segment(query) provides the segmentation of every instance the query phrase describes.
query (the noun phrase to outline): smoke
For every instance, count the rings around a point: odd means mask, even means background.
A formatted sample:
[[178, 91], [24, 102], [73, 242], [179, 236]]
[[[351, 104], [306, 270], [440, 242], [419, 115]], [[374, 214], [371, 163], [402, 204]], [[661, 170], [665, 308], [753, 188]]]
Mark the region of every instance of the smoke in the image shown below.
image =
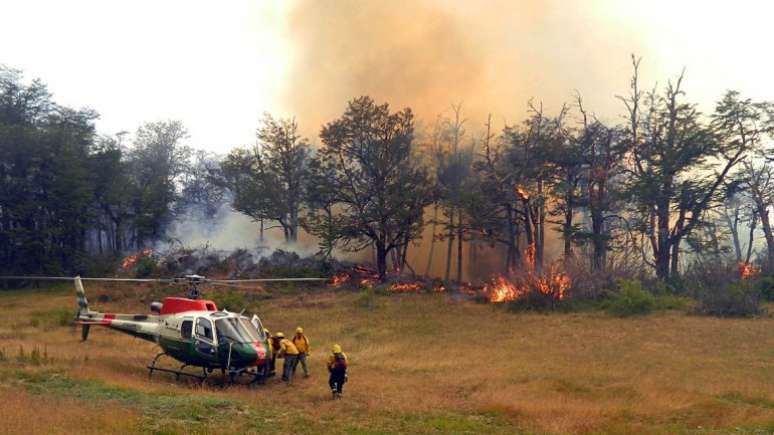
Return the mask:
[[[592, 110], [614, 113], [618, 104], [613, 95], [626, 92], [630, 70], [629, 55], [643, 49], [631, 28], [598, 11], [593, 4], [579, 2], [511, 1], [461, 2], [426, 0], [373, 1], [342, 0], [330, 2], [300, 1], [292, 11], [289, 22], [293, 61], [284, 92], [286, 110], [298, 119], [303, 130], [314, 138], [320, 126], [340, 116], [349, 100], [361, 95], [369, 95], [379, 102], [388, 102], [394, 110], [407, 106], [412, 108], [419, 119], [418, 125], [431, 125], [436, 116], [451, 116], [451, 104], [462, 104], [469, 140], [480, 138], [488, 113], [493, 115], [494, 130], [520, 121], [526, 113], [528, 99], [535, 97], [544, 103], [547, 111], [558, 110], [563, 103], [574, 98], [576, 91], [584, 94], [584, 105]], [[502, 270], [500, 253], [466, 244], [464, 248], [464, 275], [469, 279]], [[420, 244], [409, 249], [409, 262], [418, 273], [425, 273], [433, 232], [428, 224]], [[429, 274], [443, 277], [446, 263], [446, 242], [436, 242]], [[558, 252], [556, 233], [549, 230], [546, 253]], [[452, 277], [456, 268], [456, 245], [452, 265]]]
[[228, 203], [223, 203], [212, 217], [207, 216], [200, 208], [193, 206], [187, 208], [169, 227], [165, 238], [171, 247], [197, 248], [206, 246], [211, 249], [221, 251], [232, 251], [238, 249], [245, 249], [251, 251], [256, 251], [259, 256], [269, 255], [277, 249], [298, 253], [301, 257], [312, 255], [316, 252], [316, 241], [309, 238], [303, 238], [293, 245], [286, 244], [282, 232], [279, 228], [272, 228], [264, 231], [264, 240], [260, 241], [259, 224], [246, 215], [233, 210]]
[[448, 112], [451, 104], [463, 102], [470, 129], [479, 131], [489, 112], [499, 124], [516, 122], [523, 118], [529, 98], [536, 97], [545, 102], [548, 109], [558, 110], [561, 104], [572, 99], [576, 90], [584, 94], [588, 107], [607, 113], [620, 113], [614, 94], [627, 90], [630, 52], [647, 55], [647, 47], [641, 42], [636, 29], [596, 3], [579, 2], [519, 1], [458, 2], [427, 0], [371, 1], [341, 0], [332, 2], [300, 1], [291, 13], [289, 24], [293, 61], [284, 92], [285, 110], [298, 118], [304, 130], [314, 137], [320, 126], [342, 114], [348, 100], [361, 95], [370, 95], [379, 102], [389, 102], [394, 109], [410, 106], [423, 120], [432, 120], [439, 114]]

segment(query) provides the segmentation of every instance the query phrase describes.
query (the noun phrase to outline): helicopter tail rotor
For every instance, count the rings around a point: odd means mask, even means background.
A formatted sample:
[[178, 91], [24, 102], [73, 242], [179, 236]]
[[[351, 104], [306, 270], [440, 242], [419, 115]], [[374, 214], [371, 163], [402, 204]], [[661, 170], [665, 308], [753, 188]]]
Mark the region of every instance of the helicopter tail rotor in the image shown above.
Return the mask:
[[[78, 308], [76, 315], [76, 321], [80, 320], [81, 315], [89, 312], [88, 300], [87, 300], [82, 282], [80, 276], [76, 276], [74, 279], [76, 290], [76, 296]], [[82, 341], [86, 341], [88, 337], [90, 330], [90, 324], [82, 324]]]

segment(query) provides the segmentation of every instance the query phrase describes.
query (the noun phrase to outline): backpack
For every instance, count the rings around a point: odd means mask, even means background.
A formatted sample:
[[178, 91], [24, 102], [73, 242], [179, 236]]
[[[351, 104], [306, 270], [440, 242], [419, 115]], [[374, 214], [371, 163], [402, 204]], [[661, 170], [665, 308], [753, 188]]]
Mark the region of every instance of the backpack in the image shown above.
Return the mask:
[[347, 365], [347, 360], [344, 356], [343, 354], [334, 354], [334, 369], [345, 370], [347, 369], [348, 363]]

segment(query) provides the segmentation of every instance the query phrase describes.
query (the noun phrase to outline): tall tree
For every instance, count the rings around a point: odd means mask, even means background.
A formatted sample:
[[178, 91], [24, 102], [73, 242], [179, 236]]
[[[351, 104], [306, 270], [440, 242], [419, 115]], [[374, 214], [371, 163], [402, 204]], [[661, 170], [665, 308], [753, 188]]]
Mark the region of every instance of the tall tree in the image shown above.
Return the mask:
[[630, 95], [625, 101], [630, 121], [630, 127], [628, 132], [632, 155], [627, 189], [629, 197], [641, 217], [641, 228], [648, 237], [653, 258], [652, 264], [659, 279], [666, 279], [678, 272], [680, 244], [702, 220], [706, 211], [716, 206], [723, 198], [723, 189], [719, 189], [731, 171], [754, 147], [753, 143], [739, 139], [727, 121], [733, 107], [727, 96], [718, 105], [710, 123], [703, 117], [694, 104], [682, 102], [682, 73], [674, 83], [670, 81], [662, 94], [652, 92], [643, 97], [636, 80], [639, 62], [634, 60], [635, 72]]
[[43, 83], [38, 80], [25, 84], [19, 71], [0, 67], [0, 269], [12, 272], [49, 272], [56, 273], [81, 268], [90, 216], [93, 187], [88, 165], [90, 152], [94, 142], [94, 121], [97, 116], [91, 109], [75, 110], [55, 104]]
[[282, 230], [287, 243], [297, 242], [301, 210], [303, 205], [308, 174], [309, 144], [298, 132], [298, 123], [293, 119], [276, 119], [266, 113], [256, 133], [257, 143], [253, 150], [239, 149], [232, 151], [223, 163], [223, 181], [233, 194], [233, 208], [251, 217], [262, 225], [264, 220], [276, 222]]
[[133, 147], [129, 153], [130, 174], [138, 190], [133, 198], [134, 220], [134, 233], [132, 238], [135, 246], [139, 248], [149, 241], [157, 240], [164, 236], [168, 224], [172, 222], [174, 216], [172, 212], [179, 197], [181, 185], [180, 178], [186, 171], [191, 153], [191, 149], [182, 143], [188, 137], [188, 133], [181, 121], [174, 120], [145, 123], [139, 127], [135, 134]]
[[371, 246], [375, 247], [377, 268], [380, 279], [385, 279], [387, 272], [387, 260], [390, 253], [418, 236], [423, 225], [423, 214], [425, 207], [431, 203], [429, 176], [412, 156], [414, 133], [414, 117], [409, 108], [391, 114], [388, 104], [377, 104], [369, 97], [360, 97], [349, 102], [348, 106], [342, 117], [324, 126], [321, 131], [322, 147], [318, 150], [322, 167], [332, 175], [327, 178], [327, 186], [335, 195], [335, 206], [338, 222], [336, 238], [338, 245], [345, 249], [360, 250]]

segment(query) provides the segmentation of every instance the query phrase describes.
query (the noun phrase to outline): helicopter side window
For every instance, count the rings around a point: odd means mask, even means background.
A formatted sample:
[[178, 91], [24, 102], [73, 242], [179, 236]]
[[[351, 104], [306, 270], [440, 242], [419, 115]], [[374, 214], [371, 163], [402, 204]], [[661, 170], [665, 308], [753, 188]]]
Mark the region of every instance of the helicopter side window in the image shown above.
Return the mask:
[[209, 341], [213, 341], [213, 329], [211, 321], [205, 318], [200, 318], [197, 320], [196, 331], [196, 335], [201, 338], [205, 339]]
[[192, 333], [193, 321], [191, 320], [184, 320], [181, 325], [181, 336], [184, 338], [188, 339], [192, 337]]

